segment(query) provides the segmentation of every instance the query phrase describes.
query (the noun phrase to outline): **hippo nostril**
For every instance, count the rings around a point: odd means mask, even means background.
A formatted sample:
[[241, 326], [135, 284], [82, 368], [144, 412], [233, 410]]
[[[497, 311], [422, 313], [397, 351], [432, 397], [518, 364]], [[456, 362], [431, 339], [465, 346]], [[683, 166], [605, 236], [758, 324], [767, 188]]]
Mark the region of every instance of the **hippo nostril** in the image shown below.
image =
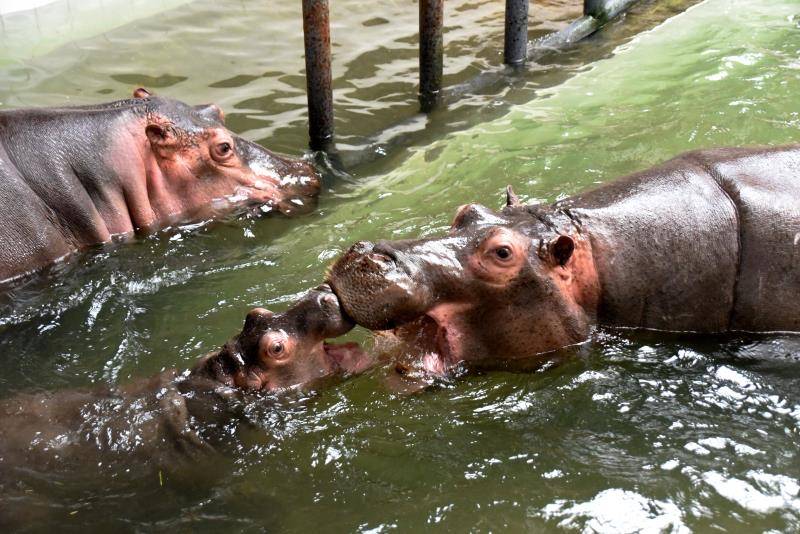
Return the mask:
[[254, 391], [260, 390], [263, 386], [263, 382], [261, 378], [255, 372], [251, 371], [246, 375], [245, 382], [247, 388]]

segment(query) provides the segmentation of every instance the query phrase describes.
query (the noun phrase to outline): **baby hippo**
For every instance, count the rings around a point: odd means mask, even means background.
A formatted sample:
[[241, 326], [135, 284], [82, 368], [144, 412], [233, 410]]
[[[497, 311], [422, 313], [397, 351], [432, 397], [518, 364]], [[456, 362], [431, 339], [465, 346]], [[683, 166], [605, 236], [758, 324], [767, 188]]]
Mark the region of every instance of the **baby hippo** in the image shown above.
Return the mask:
[[258, 308], [248, 314], [242, 332], [226, 343], [220, 351], [201, 358], [192, 371], [179, 374], [172, 370], [122, 386], [20, 394], [0, 401], [0, 479], [12, 480], [26, 469], [48, 471], [57, 467], [68, 471], [101, 464], [116, 471], [110, 464], [119, 463], [121, 469], [127, 469], [139, 459], [147, 465], [166, 468], [198, 457], [198, 453], [224, 447], [225, 433], [243, 417], [242, 403], [260, 402], [259, 396], [242, 395], [241, 391], [275, 391], [301, 385], [328, 375], [358, 373], [370, 367], [370, 359], [353, 343], [330, 345], [323, 340], [348, 332], [354, 325], [341, 311], [338, 300], [327, 285], [310, 291], [285, 312], [277, 314]]
[[242, 332], [226, 344], [220, 352], [211, 354], [200, 360], [193, 371], [194, 375], [207, 377], [226, 385], [247, 390], [278, 390], [302, 384], [334, 374], [357, 374], [369, 368], [373, 362], [355, 343], [329, 344], [325, 340], [343, 335], [353, 328], [354, 324], [341, 310], [338, 299], [327, 284], [311, 290], [285, 312], [277, 314], [263, 308], [256, 308], [248, 313]]

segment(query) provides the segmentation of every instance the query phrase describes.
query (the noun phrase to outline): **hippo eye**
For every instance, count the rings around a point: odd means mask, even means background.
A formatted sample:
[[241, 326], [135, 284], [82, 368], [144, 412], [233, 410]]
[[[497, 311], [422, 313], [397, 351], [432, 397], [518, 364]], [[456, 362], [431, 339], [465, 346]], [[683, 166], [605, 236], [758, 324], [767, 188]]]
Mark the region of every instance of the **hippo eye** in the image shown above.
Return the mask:
[[285, 348], [283, 344], [284, 343], [278, 342], [276, 343], [275, 343], [271, 346], [270, 351], [274, 356], [279, 356], [284, 353]]
[[229, 158], [233, 155], [233, 145], [229, 142], [222, 142], [214, 145], [211, 151], [213, 158], [219, 160], [225, 160]]
[[512, 251], [510, 247], [505, 246], [501, 246], [494, 249], [494, 253], [497, 258], [504, 261], [510, 259], [512, 255]]

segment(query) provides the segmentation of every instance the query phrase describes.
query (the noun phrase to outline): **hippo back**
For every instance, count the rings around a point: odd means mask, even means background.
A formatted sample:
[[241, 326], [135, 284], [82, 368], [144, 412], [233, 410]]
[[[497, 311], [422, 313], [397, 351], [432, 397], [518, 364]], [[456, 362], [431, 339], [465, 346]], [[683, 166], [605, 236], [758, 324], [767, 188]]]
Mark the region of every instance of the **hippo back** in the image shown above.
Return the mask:
[[561, 203], [587, 228], [594, 248], [593, 254], [603, 290], [598, 316], [601, 323], [680, 331], [800, 331], [800, 210], [800, 146], [772, 148], [730, 148], [689, 152], [654, 168], [624, 178]]
[[604, 324], [668, 330], [714, 332], [728, 329], [737, 269], [737, 217], [734, 205], [703, 167], [684, 155], [651, 169], [625, 177], [560, 203], [580, 222], [591, 241], [595, 265], [602, 290], [597, 320]]
[[695, 154], [733, 200], [737, 208], [739, 232], [739, 270], [735, 290], [731, 329], [751, 331], [779, 330], [800, 331], [800, 146], [756, 150], [750, 149], [724, 149], [699, 152]]

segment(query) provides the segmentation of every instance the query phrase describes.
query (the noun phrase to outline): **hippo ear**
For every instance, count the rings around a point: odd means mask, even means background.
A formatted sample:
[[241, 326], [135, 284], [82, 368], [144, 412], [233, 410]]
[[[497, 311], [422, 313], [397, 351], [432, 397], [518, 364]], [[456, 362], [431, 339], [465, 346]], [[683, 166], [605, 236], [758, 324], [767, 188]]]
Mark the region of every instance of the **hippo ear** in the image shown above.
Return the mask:
[[151, 145], [154, 147], [162, 148], [171, 146], [176, 143], [177, 137], [172, 127], [157, 123], [151, 123], [146, 126], [145, 131], [147, 137]]
[[484, 206], [477, 204], [467, 204], [458, 208], [456, 215], [451, 225], [451, 229], [463, 228], [475, 224], [493, 224], [498, 225], [507, 224], [507, 220], [502, 218]]
[[142, 87], [139, 87], [133, 91], [133, 98], [136, 99], [141, 99], [148, 98], [152, 96], [152, 93], [146, 89]]
[[200, 105], [195, 107], [198, 116], [212, 121], [217, 122], [224, 124], [225, 120], [225, 116], [223, 112], [220, 107], [212, 103], [213, 104]]
[[559, 235], [548, 244], [548, 251], [550, 256], [557, 265], [564, 266], [569, 260], [574, 252], [575, 244], [572, 237], [565, 235]]
[[252, 330], [261, 320], [268, 319], [274, 315], [274, 313], [264, 308], [258, 307], [251, 310], [247, 315], [245, 321], [243, 330], [246, 332]]
[[522, 204], [518, 197], [514, 192], [511, 185], [508, 185], [506, 189], [506, 207], [517, 207], [522, 205]]

